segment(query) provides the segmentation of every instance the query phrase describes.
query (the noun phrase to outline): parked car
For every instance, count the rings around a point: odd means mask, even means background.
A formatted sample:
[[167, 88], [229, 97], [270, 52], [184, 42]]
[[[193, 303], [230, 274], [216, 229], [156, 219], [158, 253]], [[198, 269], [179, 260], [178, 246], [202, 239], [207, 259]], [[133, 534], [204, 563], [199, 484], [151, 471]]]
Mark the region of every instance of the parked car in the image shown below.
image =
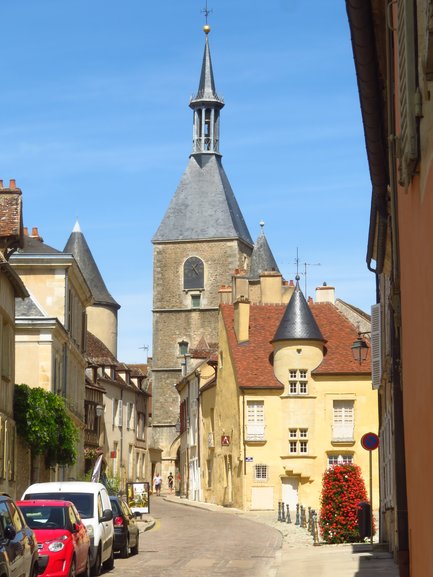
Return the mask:
[[11, 498], [4, 494], [0, 494], [0, 575], [7, 577], [36, 577], [38, 573], [38, 546], [36, 538], [32, 530], [26, 523], [23, 516]]
[[69, 481], [71, 482], [51, 482], [34, 484], [27, 488], [23, 495], [22, 500], [48, 499], [71, 501], [75, 505], [88, 532], [90, 539], [91, 573], [95, 576], [101, 573], [101, 563], [107, 571], [114, 568], [114, 559], [113, 540], [114, 536], [113, 517], [110, 500], [106, 489], [102, 483]]
[[122, 558], [128, 557], [130, 551], [134, 555], [138, 553], [139, 549], [139, 528], [136, 521], [136, 517], [127, 504], [120, 498], [116, 496], [110, 496], [110, 499], [113, 512], [114, 532], [114, 551], [119, 551]]
[[34, 532], [38, 541], [39, 555], [39, 573], [47, 577], [74, 577], [81, 574], [90, 575], [90, 539], [85, 526], [72, 502], [60, 500], [27, 500], [25, 501], [17, 501], [17, 505], [23, 514], [28, 525]]

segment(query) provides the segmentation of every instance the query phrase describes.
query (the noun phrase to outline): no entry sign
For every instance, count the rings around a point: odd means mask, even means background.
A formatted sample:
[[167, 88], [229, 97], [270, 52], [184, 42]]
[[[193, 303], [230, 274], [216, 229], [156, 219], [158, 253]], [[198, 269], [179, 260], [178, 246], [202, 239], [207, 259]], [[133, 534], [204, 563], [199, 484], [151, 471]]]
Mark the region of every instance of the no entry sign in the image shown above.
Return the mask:
[[361, 439], [361, 444], [364, 449], [368, 451], [372, 451], [376, 449], [379, 445], [379, 437], [374, 433], [370, 432], [365, 434], [364, 434]]

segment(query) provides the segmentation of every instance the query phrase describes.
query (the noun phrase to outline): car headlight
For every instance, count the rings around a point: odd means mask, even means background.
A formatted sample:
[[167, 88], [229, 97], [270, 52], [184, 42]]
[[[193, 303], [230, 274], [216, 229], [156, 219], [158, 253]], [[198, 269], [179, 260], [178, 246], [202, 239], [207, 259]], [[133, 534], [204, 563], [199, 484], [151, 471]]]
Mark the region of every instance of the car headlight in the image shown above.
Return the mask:
[[89, 524], [90, 525], [86, 525], [87, 532], [90, 538], [93, 538], [94, 536], [94, 529], [93, 525]]
[[52, 552], [56, 552], [61, 551], [64, 547], [64, 543], [60, 541], [55, 541], [53, 542], [52, 542], [48, 545], [48, 549]]

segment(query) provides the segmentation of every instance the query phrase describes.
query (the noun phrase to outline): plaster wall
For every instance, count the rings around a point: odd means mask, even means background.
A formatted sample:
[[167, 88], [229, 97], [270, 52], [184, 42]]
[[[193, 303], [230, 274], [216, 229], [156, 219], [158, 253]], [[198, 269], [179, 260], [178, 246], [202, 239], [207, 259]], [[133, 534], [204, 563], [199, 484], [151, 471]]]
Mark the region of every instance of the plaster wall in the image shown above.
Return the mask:
[[117, 358], [117, 341], [118, 333], [117, 310], [107, 306], [91, 306], [87, 308], [87, 327], [89, 331], [102, 341], [113, 355], [113, 356]]

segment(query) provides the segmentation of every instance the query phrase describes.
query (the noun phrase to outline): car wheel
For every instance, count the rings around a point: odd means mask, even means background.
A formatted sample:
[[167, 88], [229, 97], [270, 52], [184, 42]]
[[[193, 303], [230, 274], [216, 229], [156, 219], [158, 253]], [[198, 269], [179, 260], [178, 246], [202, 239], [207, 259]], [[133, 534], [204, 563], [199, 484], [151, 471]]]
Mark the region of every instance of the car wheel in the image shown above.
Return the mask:
[[104, 569], [110, 571], [108, 570], [112, 570], [114, 567], [114, 551], [112, 547], [110, 556], [103, 564]]
[[138, 554], [139, 550], [139, 535], [137, 534], [136, 542], [135, 546], [131, 547], [131, 554], [134, 555]]
[[71, 563], [69, 573], [69, 577], [76, 577], [76, 564], [74, 556], [71, 561]]
[[129, 554], [129, 541], [128, 534], [125, 539], [125, 544], [120, 550], [120, 557], [123, 558], [127, 558]]
[[101, 550], [99, 547], [98, 549], [94, 565], [91, 569], [91, 576], [95, 577], [99, 576], [101, 573]]

